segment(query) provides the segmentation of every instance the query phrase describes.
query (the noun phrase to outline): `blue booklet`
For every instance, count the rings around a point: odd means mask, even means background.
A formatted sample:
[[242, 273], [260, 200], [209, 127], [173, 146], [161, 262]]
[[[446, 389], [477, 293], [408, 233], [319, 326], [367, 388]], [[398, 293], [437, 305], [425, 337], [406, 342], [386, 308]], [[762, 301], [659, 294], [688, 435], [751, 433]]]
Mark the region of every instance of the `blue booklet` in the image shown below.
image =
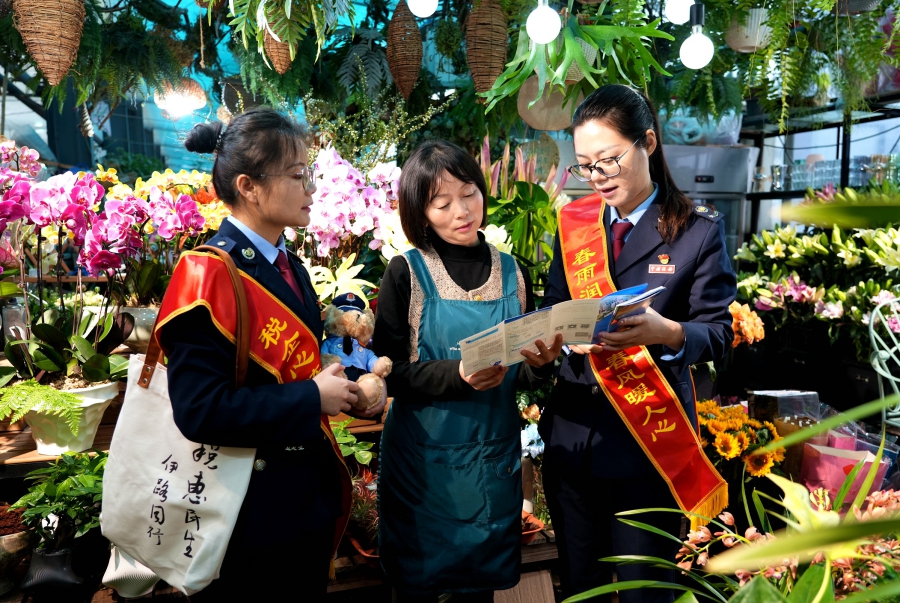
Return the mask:
[[609, 294], [600, 299], [601, 305], [598, 315], [598, 319], [593, 332], [592, 343], [599, 343], [598, 335], [603, 332], [616, 332], [619, 328], [617, 321], [623, 318], [644, 313], [650, 306], [654, 298], [666, 289], [661, 286], [647, 291], [647, 283], [628, 288]]

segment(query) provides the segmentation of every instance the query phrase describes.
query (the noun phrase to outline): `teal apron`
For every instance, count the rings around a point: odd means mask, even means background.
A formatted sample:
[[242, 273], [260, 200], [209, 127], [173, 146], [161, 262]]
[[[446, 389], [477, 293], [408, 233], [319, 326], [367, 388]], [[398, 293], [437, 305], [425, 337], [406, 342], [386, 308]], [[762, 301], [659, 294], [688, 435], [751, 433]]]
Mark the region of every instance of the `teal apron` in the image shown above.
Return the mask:
[[[412, 595], [510, 589], [519, 582], [522, 504], [520, 423], [515, 398], [517, 365], [512, 366], [501, 385], [484, 392], [474, 392], [471, 399], [447, 401], [395, 399], [386, 418], [381, 443], [379, 478], [380, 532], [380, 559], [388, 578], [403, 591]], [[418, 249], [405, 253], [425, 294], [418, 341], [419, 361], [460, 359], [458, 341], [522, 312], [517, 293], [517, 266], [511, 256], [501, 253], [503, 295], [498, 300], [464, 301], [442, 299]]]

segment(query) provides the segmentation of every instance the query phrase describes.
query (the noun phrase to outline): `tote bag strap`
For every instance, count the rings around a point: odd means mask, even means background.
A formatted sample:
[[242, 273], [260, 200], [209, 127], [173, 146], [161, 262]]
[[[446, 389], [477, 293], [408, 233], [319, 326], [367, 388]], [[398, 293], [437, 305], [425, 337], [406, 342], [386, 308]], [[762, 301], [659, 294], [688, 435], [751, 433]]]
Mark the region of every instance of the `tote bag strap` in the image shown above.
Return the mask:
[[[237, 344], [236, 369], [236, 384], [238, 388], [243, 386], [248, 366], [249, 356], [249, 312], [245, 290], [238, 269], [229, 253], [217, 247], [203, 245], [194, 248], [194, 251], [206, 251], [215, 253], [222, 259], [228, 271], [232, 283], [237, 304], [236, 334]], [[156, 324], [154, 324], [144, 364], [138, 384], [142, 388], [148, 388], [152, 379], [161, 354], [161, 350], [156, 333]]]

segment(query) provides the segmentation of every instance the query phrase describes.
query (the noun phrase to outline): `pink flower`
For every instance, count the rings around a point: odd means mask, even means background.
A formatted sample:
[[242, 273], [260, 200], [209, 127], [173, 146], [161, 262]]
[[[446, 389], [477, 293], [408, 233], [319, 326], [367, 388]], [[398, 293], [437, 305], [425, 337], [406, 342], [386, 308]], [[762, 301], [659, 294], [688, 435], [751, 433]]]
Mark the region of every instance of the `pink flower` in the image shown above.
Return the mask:
[[750, 541], [754, 541], [763, 537], [763, 535], [758, 532], [757, 528], [750, 526], [745, 532], [745, 538]]
[[681, 569], [686, 571], [690, 571], [692, 567], [692, 561], [690, 560], [686, 560], [675, 564]]
[[752, 579], [754, 574], [747, 570], [739, 569], [735, 571], [735, 575], [740, 581], [740, 586], [742, 587], [748, 582]]
[[69, 231], [73, 233], [73, 241], [75, 245], [82, 245], [88, 228], [88, 215], [93, 213], [88, 207], [73, 203], [66, 208], [61, 216], [61, 221]]
[[101, 250], [89, 261], [88, 268], [93, 276], [97, 276], [102, 270], [109, 276], [113, 275], [114, 271], [122, 266], [122, 261], [121, 257], [109, 251]]
[[737, 542], [735, 538], [730, 536], [722, 539], [722, 543], [727, 547], [729, 548], [733, 547], [736, 543]]
[[718, 517], [725, 525], [734, 526], [734, 518], [731, 513], [726, 511], [719, 515]]
[[698, 556], [696, 561], [697, 565], [702, 567], [706, 565], [708, 561], [708, 552], [704, 551]]
[[51, 177], [46, 181], [34, 184], [29, 190], [30, 204], [30, 218], [38, 226], [43, 228], [56, 222], [70, 203], [70, 194], [75, 182], [76, 174], [66, 173]]
[[887, 290], [880, 290], [879, 293], [871, 298], [871, 301], [873, 305], [877, 306], [884, 303], [894, 301], [898, 298], [894, 294]]
[[175, 210], [181, 223], [183, 231], [187, 233], [191, 236], [198, 236], [202, 230], [205, 223], [205, 219], [200, 213], [196, 201], [188, 195], [181, 195], [175, 205]]

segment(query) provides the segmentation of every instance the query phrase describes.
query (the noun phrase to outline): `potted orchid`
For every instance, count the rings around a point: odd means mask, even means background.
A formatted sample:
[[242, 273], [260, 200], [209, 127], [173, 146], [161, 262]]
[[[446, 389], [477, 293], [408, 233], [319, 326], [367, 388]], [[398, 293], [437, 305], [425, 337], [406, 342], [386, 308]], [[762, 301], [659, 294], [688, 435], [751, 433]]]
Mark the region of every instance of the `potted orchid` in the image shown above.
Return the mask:
[[295, 241], [303, 251], [302, 255], [321, 304], [326, 304], [338, 293], [353, 292], [365, 298], [369, 297], [363, 287], [372, 292], [377, 286], [370, 280], [358, 276], [366, 269], [376, 281], [379, 273], [371, 271], [384, 267], [380, 262], [374, 263], [370, 254], [382, 247], [386, 233], [383, 226], [395, 216], [397, 182], [402, 170], [388, 164], [378, 164], [364, 174], [329, 146], [320, 150], [315, 161], [316, 169], [320, 176], [311, 209], [310, 224], [299, 237], [293, 230], [286, 231], [287, 238]]
[[[65, 450], [82, 450], [90, 447], [106, 406], [119, 393], [116, 381], [126, 375], [128, 361], [112, 352], [131, 334], [134, 321], [131, 314], [110, 309], [114, 299], [117, 307], [128, 299], [146, 297], [175, 262], [175, 254], [188, 239], [202, 236], [207, 225], [196, 198], [169, 182], [169, 174], [158, 175], [132, 189], [116, 182], [114, 172], [100, 169], [99, 177], [110, 185], [110, 194], [93, 173], [63, 173], [38, 182], [37, 154], [6, 143], [0, 175], [0, 216], [4, 239], [24, 270], [29, 238], [35, 237], [38, 313], [27, 320], [4, 349], [12, 367], [0, 369], [0, 385], [13, 384], [3, 391], [0, 414], [22, 416], [31, 425], [41, 453], [57, 454]], [[85, 308], [82, 303], [69, 312], [64, 303], [62, 272], [56, 265], [59, 313], [55, 318], [43, 312], [43, 263], [44, 241], [51, 234], [78, 247], [76, 282], [81, 291], [82, 270], [107, 282], [107, 296], [100, 308]], [[216, 202], [209, 189], [207, 206]]]

